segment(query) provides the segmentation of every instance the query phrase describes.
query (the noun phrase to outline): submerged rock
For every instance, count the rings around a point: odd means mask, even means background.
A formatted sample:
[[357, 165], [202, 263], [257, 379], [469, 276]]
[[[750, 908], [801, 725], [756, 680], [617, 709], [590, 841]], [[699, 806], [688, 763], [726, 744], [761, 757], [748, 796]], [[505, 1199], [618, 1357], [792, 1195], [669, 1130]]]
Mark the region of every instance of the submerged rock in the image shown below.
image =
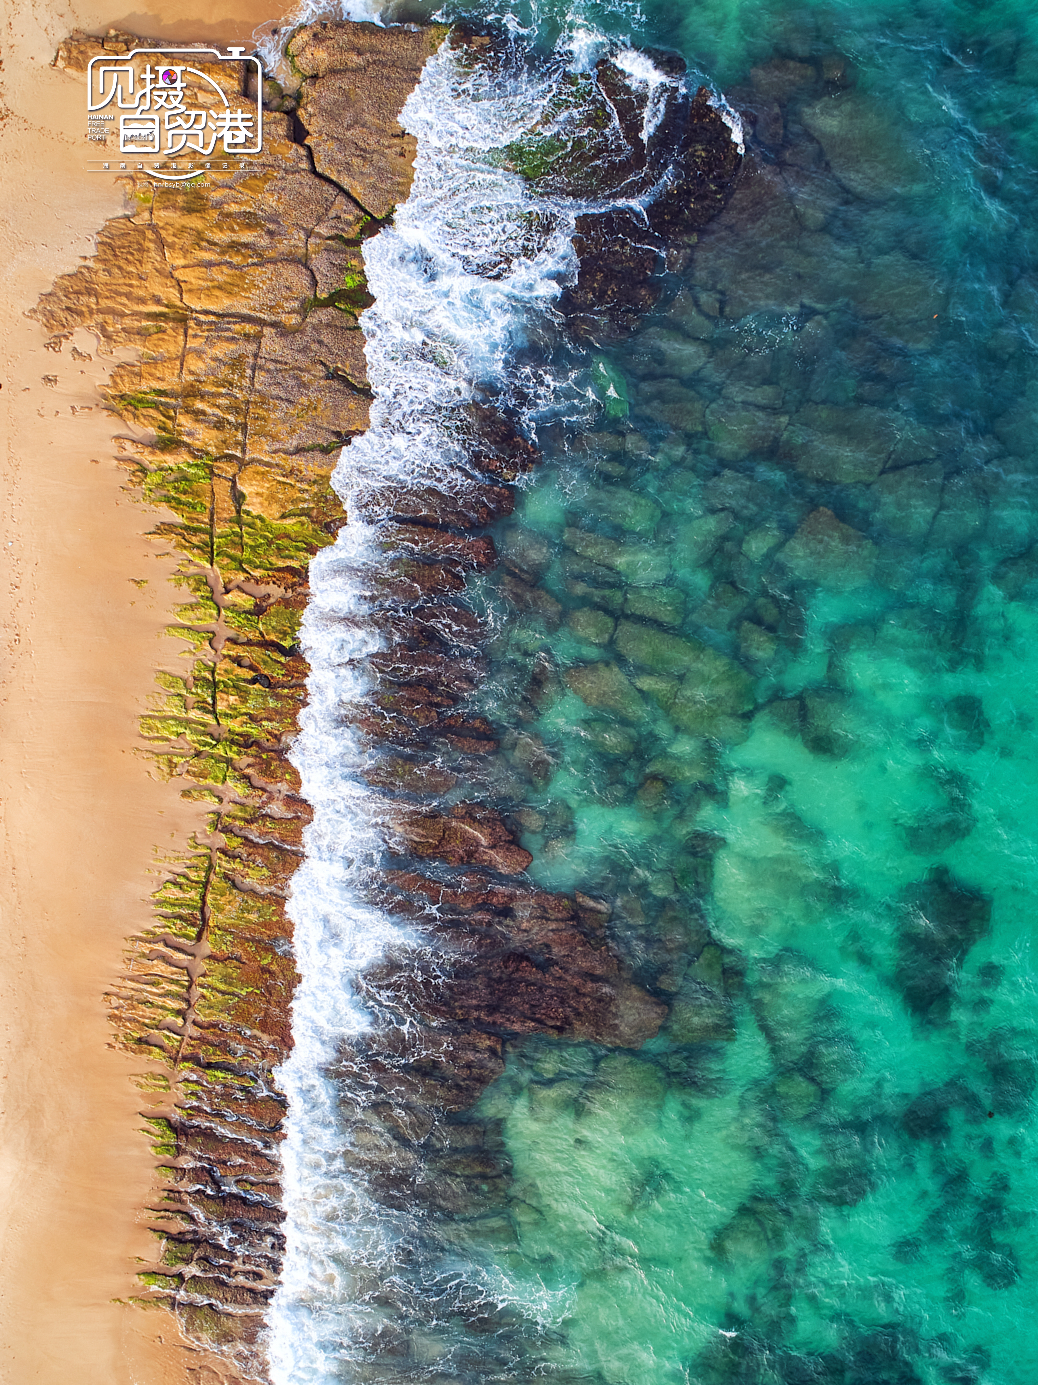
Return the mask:
[[941, 866], [929, 871], [925, 879], [905, 891], [898, 930], [898, 959], [895, 978], [907, 1007], [916, 1016], [935, 1023], [946, 1019], [962, 962], [972, 947], [986, 935], [990, 926], [992, 902], [986, 895], [955, 878], [947, 868]]
[[684, 618], [686, 604], [684, 595], [679, 589], [672, 587], [633, 587], [628, 590], [624, 598], [623, 609], [624, 614], [650, 620], [665, 626], [680, 627]]
[[643, 701], [627, 677], [615, 663], [603, 661], [568, 669], [564, 676], [567, 686], [590, 707], [611, 712], [627, 720], [639, 721], [644, 714], [645, 709]]
[[685, 675], [665, 705], [668, 715], [678, 728], [696, 735], [719, 735], [736, 739], [740, 734], [732, 720], [755, 705], [752, 680], [735, 662], [699, 641], [670, 634], [650, 626], [622, 620], [617, 625], [614, 646], [630, 662], [659, 674]]
[[822, 507], [810, 513], [779, 553], [779, 559], [799, 578], [843, 591], [866, 584], [871, 579], [876, 559], [875, 545], [858, 531], [838, 520], [831, 510]]
[[782, 435], [789, 421], [788, 416], [717, 400], [705, 410], [706, 432], [721, 458], [726, 461], [737, 461], [749, 455], [770, 452]]
[[921, 777], [937, 802], [901, 825], [901, 835], [907, 847], [914, 854], [933, 857], [970, 835], [977, 823], [968, 790], [971, 786], [963, 774], [936, 765], [924, 772]]
[[575, 552], [597, 564], [611, 569], [636, 586], [651, 586], [666, 579], [670, 571], [670, 557], [662, 547], [622, 542], [582, 529], [567, 527], [564, 532], [564, 543]]
[[667, 1035], [674, 1044], [693, 1044], [731, 1041], [736, 1036], [731, 1006], [724, 995], [706, 985], [687, 980], [673, 1001], [666, 1028]]
[[672, 379], [644, 381], [638, 391], [639, 402], [650, 411], [655, 418], [686, 434], [702, 432], [705, 413], [705, 401], [697, 392]]
[[879, 476], [892, 452], [898, 437], [897, 419], [883, 410], [867, 407], [846, 408], [829, 405], [806, 405], [793, 416], [782, 437], [780, 455], [793, 464], [798, 472], [811, 479], [842, 483], [873, 482]]
[[[653, 327], [639, 334], [632, 346], [641, 365], [641, 373], [646, 375], [657, 374], [664, 377], [671, 376], [679, 380], [688, 380], [697, 375], [710, 358], [711, 352], [702, 340], [691, 339], [683, 333], [658, 327]], [[673, 316], [675, 305], [671, 305], [668, 316]]]
[[618, 486], [590, 489], [581, 499], [581, 508], [584, 512], [604, 520], [630, 532], [648, 535], [654, 530], [661, 516], [660, 506], [648, 497]]
[[904, 135], [873, 98], [860, 91], [843, 91], [824, 97], [801, 112], [804, 125], [820, 143], [835, 175], [851, 191], [867, 201], [887, 201], [897, 197], [911, 196], [921, 190], [923, 171], [917, 159], [906, 146]]
[[597, 645], [605, 645], [609, 643], [615, 627], [615, 622], [606, 612], [592, 608], [579, 608], [570, 612], [567, 619], [570, 627], [579, 638]]
[[878, 523], [894, 535], [918, 542], [926, 538], [941, 502], [944, 470], [940, 463], [934, 462], [925, 465], [907, 466], [882, 476], [873, 484], [877, 499], [876, 516]]

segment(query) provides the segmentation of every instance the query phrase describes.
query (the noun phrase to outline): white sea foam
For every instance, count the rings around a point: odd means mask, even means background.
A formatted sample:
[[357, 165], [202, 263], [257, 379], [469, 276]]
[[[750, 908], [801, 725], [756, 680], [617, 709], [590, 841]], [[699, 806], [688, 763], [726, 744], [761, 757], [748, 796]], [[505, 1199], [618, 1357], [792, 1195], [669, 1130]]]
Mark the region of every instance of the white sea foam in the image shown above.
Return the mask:
[[714, 108], [730, 131], [732, 141], [736, 146], [740, 156], [745, 155], [745, 132], [740, 115], [732, 108], [723, 95], [715, 91], [709, 99], [709, 105]]
[[[409, 1294], [406, 1259], [417, 1238], [407, 1215], [375, 1202], [343, 1156], [348, 1137], [340, 1111], [341, 1094], [329, 1070], [347, 1043], [402, 1019], [362, 981], [365, 971], [389, 953], [399, 963], [431, 947], [423, 935], [368, 902], [386, 840], [388, 806], [362, 775], [372, 753], [355, 726], [356, 709], [370, 691], [365, 662], [377, 648], [375, 575], [387, 556], [373, 496], [398, 482], [456, 492], [472, 485], [450, 411], [467, 400], [488, 398], [521, 406], [531, 430], [562, 395], [586, 411], [589, 399], [564, 365], [547, 363], [561, 323], [552, 306], [577, 267], [571, 243], [577, 216], [591, 204], [535, 197], [524, 179], [502, 167], [499, 152], [533, 127], [563, 76], [606, 49], [604, 37], [584, 28], [559, 47], [559, 60], [534, 68], [520, 60], [474, 64], [445, 47], [430, 60], [400, 119], [418, 141], [412, 190], [390, 226], [364, 245], [365, 269], [375, 303], [362, 317], [373, 402], [370, 429], [344, 449], [332, 479], [350, 517], [336, 541], [311, 564], [312, 595], [300, 636], [311, 667], [309, 699], [292, 753], [314, 815], [289, 902], [301, 979], [293, 1004], [294, 1051], [278, 1073], [289, 1103], [283, 1152], [286, 1252], [282, 1280], [268, 1316], [268, 1347], [274, 1385], [330, 1385], [360, 1376], [364, 1345], [391, 1311], [383, 1306], [385, 1285], [402, 1298]], [[442, 1266], [423, 1292], [427, 1303], [462, 1294], [468, 1302], [512, 1303], [532, 1324], [557, 1321], [566, 1297], [562, 1290], [520, 1294], [494, 1266]], [[624, 49], [620, 63], [634, 85], [653, 93], [676, 85], [648, 60]], [[658, 116], [650, 99], [645, 139]]]
[[[312, 595], [300, 636], [311, 667], [309, 701], [292, 754], [315, 815], [306, 837], [306, 859], [294, 878], [290, 902], [301, 981], [292, 1006], [294, 1050], [278, 1074], [290, 1103], [283, 1152], [287, 1247], [282, 1280], [267, 1322], [272, 1376], [277, 1385], [324, 1385], [350, 1378], [356, 1343], [376, 1328], [380, 1311], [370, 1304], [372, 1282], [393, 1278], [405, 1224], [373, 1201], [345, 1164], [336, 1085], [327, 1072], [342, 1043], [379, 1023], [360, 995], [358, 976], [390, 949], [397, 956], [425, 946], [420, 937], [364, 899], [383, 848], [383, 802], [360, 774], [370, 753], [351, 723], [351, 711], [367, 694], [365, 660], [379, 644], [370, 623], [372, 572], [383, 558], [372, 524], [357, 517], [353, 498], [399, 479], [455, 489], [463, 482], [456, 442], [442, 426], [444, 409], [481, 391], [509, 394], [517, 350], [556, 297], [572, 261], [573, 212], [533, 204], [520, 177], [489, 165], [481, 155], [512, 140], [536, 115], [549, 90], [517, 71], [506, 84], [478, 72], [466, 76], [446, 49], [430, 61], [401, 121], [419, 139], [413, 188], [393, 224], [365, 246], [366, 273], [377, 303], [363, 316], [369, 376], [375, 395], [370, 430], [345, 448], [332, 480], [351, 517], [334, 544], [311, 563]], [[524, 397], [544, 400], [551, 382], [526, 372]], [[541, 238], [530, 252], [529, 211], [541, 213]]]
[[626, 46], [612, 58], [616, 66], [626, 74], [632, 86], [647, 91], [647, 101], [643, 120], [642, 137], [645, 146], [659, 127], [665, 113], [668, 98], [677, 88], [677, 81], [660, 70], [646, 53]]

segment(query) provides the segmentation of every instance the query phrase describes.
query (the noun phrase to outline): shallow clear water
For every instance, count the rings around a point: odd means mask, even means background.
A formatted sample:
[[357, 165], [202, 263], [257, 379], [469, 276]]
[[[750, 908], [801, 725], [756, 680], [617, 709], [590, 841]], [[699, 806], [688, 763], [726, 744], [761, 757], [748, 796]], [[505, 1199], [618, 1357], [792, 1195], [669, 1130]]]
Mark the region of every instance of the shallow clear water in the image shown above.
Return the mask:
[[[1033, 229], [1038, 20], [1025, 5], [726, 3], [541, 10], [531, 18], [544, 47], [581, 26], [682, 51], [691, 66], [757, 119], [744, 183], [727, 211], [672, 268], [663, 301], [633, 337], [582, 354], [542, 335], [496, 336], [506, 368], [560, 376], [530, 412], [546, 457], [495, 537], [501, 554], [548, 593], [538, 613], [516, 611], [498, 574], [471, 583], [473, 601], [498, 615], [490, 676], [472, 704], [505, 729], [502, 771], [524, 779], [520, 816], [537, 883], [610, 901], [610, 940], [638, 978], [671, 1005], [662, 1033], [636, 1052], [536, 1038], [517, 1045], [471, 1118], [496, 1130], [511, 1169], [506, 1201], [491, 1213], [438, 1227], [440, 1265], [503, 1310], [480, 1341], [445, 1320], [410, 1355], [410, 1379], [555, 1379], [627, 1385], [938, 1382], [1026, 1385], [1038, 1372], [1031, 1317], [1038, 1263], [1035, 1086], [1038, 1068], [1032, 905], [1038, 874], [1038, 520], [1034, 505], [1038, 308]], [[321, 1366], [286, 1367], [285, 1380], [373, 1379], [324, 1338]]]

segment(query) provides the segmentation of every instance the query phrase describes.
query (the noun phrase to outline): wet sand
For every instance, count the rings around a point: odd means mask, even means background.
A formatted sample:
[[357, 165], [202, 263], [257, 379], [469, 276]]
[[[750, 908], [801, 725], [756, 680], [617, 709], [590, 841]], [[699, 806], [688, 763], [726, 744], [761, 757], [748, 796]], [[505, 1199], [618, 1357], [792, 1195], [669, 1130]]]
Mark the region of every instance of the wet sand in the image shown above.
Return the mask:
[[143, 1066], [113, 1048], [102, 995], [118, 976], [124, 940], [146, 920], [159, 854], [177, 849], [200, 820], [171, 787], [152, 778], [136, 732], [159, 666], [175, 667], [179, 648], [162, 633], [179, 596], [167, 581], [173, 562], [144, 534], [157, 518], [128, 495], [112, 441], [119, 422], [101, 410], [96, 385], [110, 367], [89, 336], [48, 351], [42, 327], [23, 315], [56, 278], [91, 253], [95, 230], [124, 207], [118, 186], [87, 171], [83, 80], [50, 68], [56, 44], [75, 26], [101, 34], [111, 26], [167, 39], [244, 41], [272, 12], [255, 4], [222, 2], [195, 19], [173, 3], [147, 14], [85, 4], [41, 6], [15, 0], [2, 22], [2, 99], [11, 112], [0, 125], [0, 492], [0, 555], [4, 599], [0, 608], [0, 829], [4, 866], [0, 911], [5, 963], [0, 976], [0, 1156], [4, 1193], [0, 1219], [0, 1381], [36, 1385], [215, 1385], [227, 1378], [220, 1365], [181, 1340], [169, 1315], [120, 1303], [136, 1291], [135, 1264], [154, 1252], [143, 1211], [154, 1187], [153, 1158], [139, 1129], [147, 1098], [130, 1080]]

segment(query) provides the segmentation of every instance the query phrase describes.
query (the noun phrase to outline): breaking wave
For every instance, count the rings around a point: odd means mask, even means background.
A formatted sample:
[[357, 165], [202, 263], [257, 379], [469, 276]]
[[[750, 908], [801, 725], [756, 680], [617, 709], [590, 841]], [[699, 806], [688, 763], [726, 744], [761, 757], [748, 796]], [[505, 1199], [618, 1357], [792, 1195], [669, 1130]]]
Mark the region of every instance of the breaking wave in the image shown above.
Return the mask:
[[[607, 45], [586, 35], [579, 48], [532, 64], [516, 38], [489, 64], [447, 44], [431, 59], [400, 120], [419, 142], [412, 191], [389, 226], [364, 246], [366, 273], [376, 303], [362, 315], [373, 400], [370, 430], [344, 448], [332, 480], [349, 516], [334, 545], [315, 557], [301, 640], [311, 667], [309, 700], [292, 754], [315, 817], [306, 837], [306, 859], [294, 878], [290, 903], [300, 980], [293, 1007], [294, 1052], [279, 1074], [290, 1105], [283, 1153], [287, 1248], [282, 1281], [269, 1317], [269, 1356], [276, 1385], [311, 1385], [340, 1380], [397, 1311], [386, 1302], [401, 1294], [421, 1231], [409, 1210], [387, 1211], [345, 1159], [341, 1080], [334, 1071], [343, 1041], [404, 1022], [360, 978], [381, 958], [425, 955], [429, 940], [371, 900], [390, 830], [389, 803], [364, 777], [377, 753], [356, 725], [357, 711], [372, 692], [368, 661], [381, 645], [377, 627], [378, 579], [387, 562], [384, 495], [399, 484], [459, 494], [474, 484], [455, 412], [468, 401], [508, 407], [531, 438], [547, 418], [581, 413], [593, 400], [556, 306], [565, 285], [575, 277], [574, 228], [584, 203], [575, 198], [535, 195], [526, 178], [502, 165], [500, 153], [528, 132], [575, 68]], [[507, 1283], [482, 1281], [477, 1266], [457, 1268], [467, 1287], [443, 1291], [445, 1298], [508, 1299]], [[625, 61], [636, 83], [674, 82], [628, 50]], [[545, 1302], [522, 1305], [530, 1317], [557, 1316], [557, 1292], [545, 1291]]]

